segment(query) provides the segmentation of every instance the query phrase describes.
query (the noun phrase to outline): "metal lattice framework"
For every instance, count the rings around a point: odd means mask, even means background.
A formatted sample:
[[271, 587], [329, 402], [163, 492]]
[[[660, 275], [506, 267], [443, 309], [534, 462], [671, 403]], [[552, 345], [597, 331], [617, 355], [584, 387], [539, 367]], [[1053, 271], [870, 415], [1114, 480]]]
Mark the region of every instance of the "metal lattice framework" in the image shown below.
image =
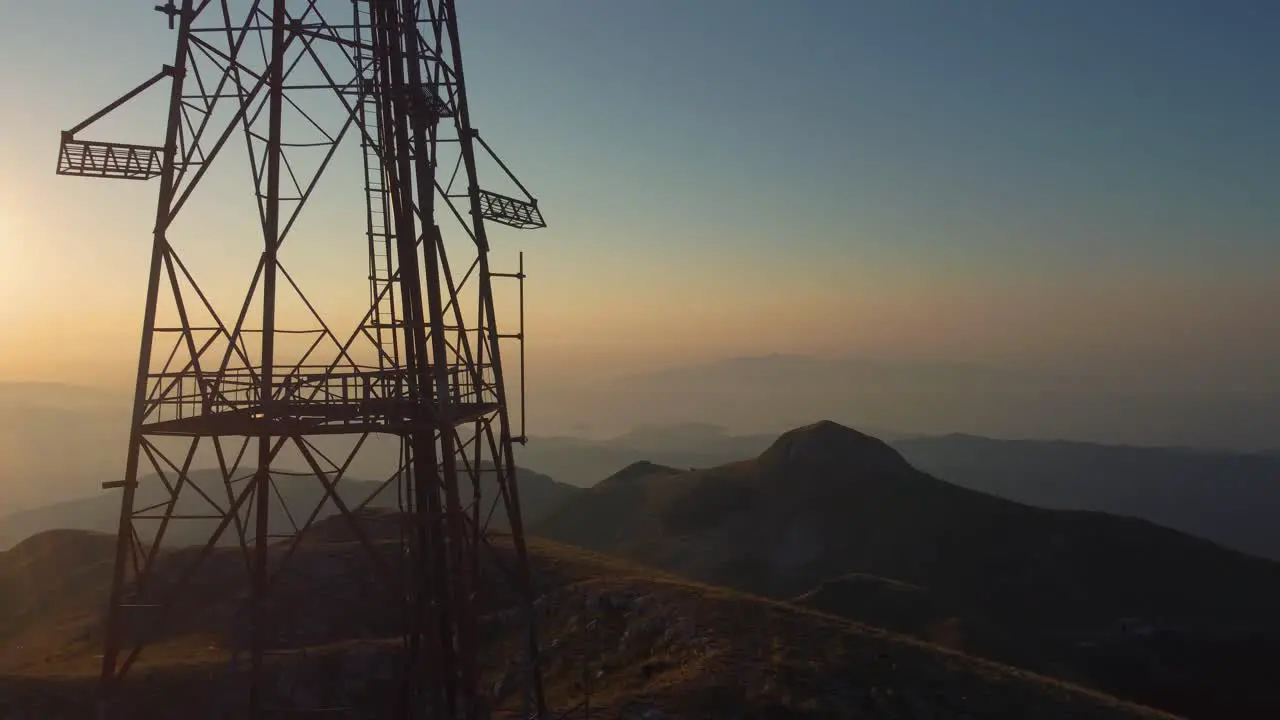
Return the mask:
[[[172, 65], [62, 136], [58, 174], [160, 181], [125, 479], [105, 485], [122, 491], [118, 543], [102, 660], [103, 715], [116, 717], [126, 676], [191, 620], [210, 588], [195, 581], [230, 548], [240, 578], [226, 641], [214, 649], [229, 656], [228, 716], [326, 710], [282, 701], [271, 689], [269, 656], [285, 652], [293, 599], [274, 600], [311, 528], [328, 512], [344, 519], [381, 589], [382, 611], [403, 637], [401, 717], [472, 718], [495, 712], [479, 657], [478, 621], [487, 598], [508, 591], [524, 619], [517, 701], [525, 718], [545, 715], [512, 445], [525, 440], [512, 429], [500, 350], [503, 340], [521, 343], [520, 413], [523, 426], [523, 272], [497, 273], [489, 270], [490, 222], [521, 229], [546, 226], [535, 201], [480, 139], [470, 119], [453, 0], [173, 0], [161, 7], [177, 37]], [[358, 245], [367, 261], [368, 296], [352, 327], [341, 332], [315, 297], [365, 280], [324, 275], [305, 292], [302, 272], [327, 250]], [[164, 140], [156, 146], [79, 139], [92, 124], [150, 88], [169, 90]], [[403, 511], [397, 552], [380, 549], [355, 514], [387, 497]], [[520, 286], [521, 328], [499, 332], [493, 279], [514, 278]], [[500, 518], [511, 539], [502, 573], [512, 588], [495, 590], [485, 569], [492, 518]], [[201, 273], [226, 276], [233, 256], [243, 258], [247, 290], [229, 302], [217, 300]], [[339, 199], [363, 194], [363, 211], [348, 231], [334, 231], [326, 187]], [[355, 469], [383, 464], [372, 490], [354, 499], [342, 489]], [[505, 192], [480, 188], [480, 162], [495, 163]], [[166, 551], [170, 537], [201, 539], [183, 552]], [[314, 490], [302, 507], [297, 499], [301, 485]]]

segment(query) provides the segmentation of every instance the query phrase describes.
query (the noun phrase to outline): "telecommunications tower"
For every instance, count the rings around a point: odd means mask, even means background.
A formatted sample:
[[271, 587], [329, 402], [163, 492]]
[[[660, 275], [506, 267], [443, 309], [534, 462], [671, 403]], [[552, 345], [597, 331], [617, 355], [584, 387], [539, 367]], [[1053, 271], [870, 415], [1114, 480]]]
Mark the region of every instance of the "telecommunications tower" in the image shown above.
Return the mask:
[[[114, 575], [102, 640], [101, 717], [141, 716], [136, 678], [151, 652], [195, 660], [207, 656], [221, 717], [274, 717], [351, 712], [330, 682], [285, 693], [297, 671], [334, 622], [354, 622], [394, 658], [390, 699], [377, 717], [481, 718], [507, 711], [545, 717], [529, 574], [511, 444], [524, 441], [523, 270], [499, 274], [489, 267], [494, 232], [545, 227], [538, 205], [479, 135], [470, 116], [454, 0], [172, 0], [157, 8], [177, 35], [172, 64], [62, 136], [58, 174], [159, 182], [125, 476], [106, 485], [122, 492]], [[163, 136], [133, 144], [88, 138], [86, 129], [154, 87], [167, 91]], [[343, 584], [306, 551], [320, 522], [339, 527], [368, 570], [368, 582]], [[518, 412], [504, 383], [502, 349], [515, 345], [519, 364]], [[500, 614], [516, 641], [488, 644], [482, 615]], [[358, 621], [316, 609], [329, 596], [363, 610]], [[509, 302], [520, 307], [517, 327], [499, 329], [497, 305]], [[378, 521], [396, 527], [389, 535], [370, 530]], [[203, 718], [204, 707], [182, 711]]]

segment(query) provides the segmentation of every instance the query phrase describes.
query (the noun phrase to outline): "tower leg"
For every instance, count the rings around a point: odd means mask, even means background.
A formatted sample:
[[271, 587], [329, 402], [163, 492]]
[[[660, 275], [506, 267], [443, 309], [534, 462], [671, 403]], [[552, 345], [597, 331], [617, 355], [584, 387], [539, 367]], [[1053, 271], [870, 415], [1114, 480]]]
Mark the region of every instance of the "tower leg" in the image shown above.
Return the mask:
[[187, 73], [193, 0], [182, 0], [180, 11], [170, 93], [168, 116], [159, 180], [160, 184], [156, 209], [138, 368], [135, 379], [133, 405], [117, 529], [112, 581], [107, 604], [102, 663], [99, 680], [99, 718], [103, 720], [113, 717], [112, 708], [118, 697], [120, 655], [123, 644], [123, 606], [127, 584], [132, 581], [128, 573], [129, 559], [135, 543], [133, 517], [139, 469], [145, 406], [154, 344], [154, 330], [163, 263], [168, 249], [167, 233], [174, 199], [176, 159], [182, 120], [181, 107]]

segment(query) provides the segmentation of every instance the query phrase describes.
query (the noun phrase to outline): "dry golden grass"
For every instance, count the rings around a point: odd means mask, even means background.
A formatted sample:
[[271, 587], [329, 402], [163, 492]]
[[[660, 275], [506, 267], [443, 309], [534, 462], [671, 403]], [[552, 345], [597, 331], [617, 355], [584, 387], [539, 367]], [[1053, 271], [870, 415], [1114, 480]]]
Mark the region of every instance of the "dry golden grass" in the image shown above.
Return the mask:
[[[538, 607], [548, 695], [554, 707], [567, 708], [580, 702], [589, 687], [594, 718], [618, 717], [639, 707], [659, 708], [670, 717], [804, 717], [1165, 718], [1169, 716], [1055, 681], [810, 610], [684, 579], [645, 566], [535, 537], [528, 542], [533, 568], [543, 595]], [[11, 707], [39, 717], [69, 717], [91, 706], [98, 667], [95, 611], [107, 587], [79, 587], [75, 601], [49, 604], [0, 638], [8, 649], [0, 654], [0, 717]], [[225, 665], [223, 642], [217, 635], [194, 631], [167, 638], [141, 655], [135, 675], [137, 717], [163, 717], [184, 703], [203, 702], [210, 682]], [[395, 653], [396, 639], [369, 642], [338, 635], [304, 650], [329, 678], [353, 651]], [[515, 656], [521, 638], [509, 628], [494, 625], [486, 634], [485, 654], [492, 659]], [[351, 543], [314, 544], [307, 551], [341, 559]], [[497, 684], [510, 669], [495, 660], [486, 680]], [[498, 535], [493, 541], [499, 552], [510, 552], [509, 540]], [[58, 576], [40, 580], [56, 586]], [[96, 563], [91, 553], [82, 562]]]

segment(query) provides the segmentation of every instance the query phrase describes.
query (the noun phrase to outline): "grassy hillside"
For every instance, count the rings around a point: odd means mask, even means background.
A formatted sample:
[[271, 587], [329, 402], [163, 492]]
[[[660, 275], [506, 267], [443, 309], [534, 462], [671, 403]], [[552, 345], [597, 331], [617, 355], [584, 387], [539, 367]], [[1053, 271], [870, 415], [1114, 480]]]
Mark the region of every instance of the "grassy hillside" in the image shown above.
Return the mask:
[[791, 600], [794, 604], [845, 617], [879, 628], [916, 637], [937, 645], [987, 658], [998, 658], [1018, 667], [1066, 679], [1088, 680], [1060, 660], [1062, 645], [1046, 646], [1044, 638], [1029, 639], [988, 618], [973, 615], [961, 616], [947, 599], [922, 587], [885, 578], [859, 573], [852, 573], [824, 582], [814, 589]]
[[[561, 709], [580, 701], [588, 685], [595, 718], [734, 716], [748, 718], [866, 717], [871, 718], [1159, 718], [1165, 715], [1074, 687], [804, 609], [677, 579], [658, 571], [548, 541], [533, 540], [530, 548], [540, 595], [538, 603], [549, 697]], [[0, 578], [15, 568], [32, 568], [53, 561], [71, 574], [97, 578], [66, 593], [60, 573], [36, 572], [24, 576], [25, 592], [46, 597], [63, 593], [68, 603], [0, 610], [0, 645], [11, 650], [0, 658], [0, 717], [70, 718], [88, 715], [93, 699], [98, 606], [106, 587], [92, 571], [109, 557], [109, 544], [88, 533], [50, 533], [0, 555]], [[272, 669], [298, 698], [317, 704], [344, 703], [376, 711], [392, 698], [396, 640], [368, 632], [376, 625], [377, 599], [354, 592], [368, 568], [357, 562], [342, 528], [329, 523], [306, 549], [340, 585], [309, 597], [307, 613], [329, 619], [318, 634], [296, 650], [306, 656], [304, 664]], [[225, 707], [237, 689], [215, 651], [229, 639], [219, 634], [215, 620], [236, 592], [225, 585], [210, 598], [208, 610], [162, 639], [159, 654], [138, 668], [139, 682], [129, 686], [125, 701], [131, 717], [162, 718], [188, 707]], [[500, 661], [519, 642], [499, 606], [483, 623], [490, 679], [499, 688], [509, 681], [510, 668]], [[390, 555], [396, 545], [384, 538], [378, 544]]]

